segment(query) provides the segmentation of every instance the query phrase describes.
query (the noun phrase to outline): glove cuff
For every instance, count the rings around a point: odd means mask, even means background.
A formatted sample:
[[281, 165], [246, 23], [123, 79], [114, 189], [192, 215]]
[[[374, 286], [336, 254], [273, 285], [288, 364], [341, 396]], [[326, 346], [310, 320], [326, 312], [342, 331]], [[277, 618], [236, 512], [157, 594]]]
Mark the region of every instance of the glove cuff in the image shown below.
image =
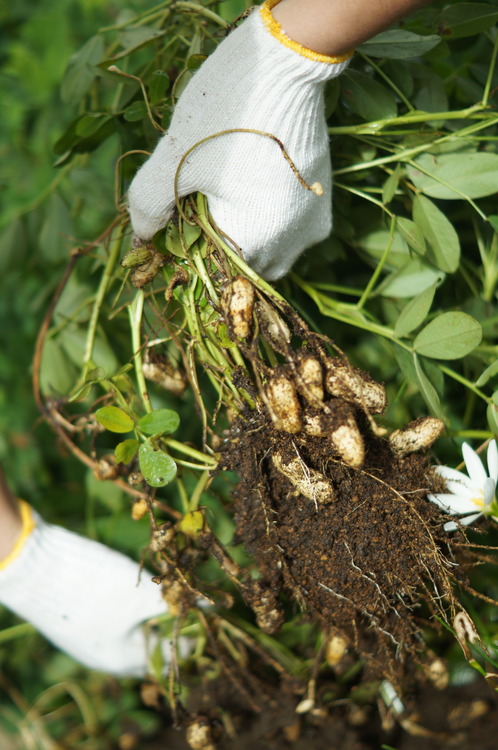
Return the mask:
[[353, 50], [339, 56], [329, 56], [315, 52], [303, 46], [289, 37], [282, 28], [280, 23], [274, 18], [271, 12], [273, 8], [281, 2], [281, 0], [266, 0], [260, 8], [259, 12], [262, 20], [268, 32], [278, 41], [285, 46], [304, 57], [320, 63], [333, 64], [341, 63], [346, 61], [354, 54]]
[[22, 525], [20, 534], [11, 552], [4, 558], [0, 562], [0, 571], [6, 569], [21, 553], [28, 539], [36, 526], [36, 522], [31, 507], [24, 501], [19, 501], [19, 506]]

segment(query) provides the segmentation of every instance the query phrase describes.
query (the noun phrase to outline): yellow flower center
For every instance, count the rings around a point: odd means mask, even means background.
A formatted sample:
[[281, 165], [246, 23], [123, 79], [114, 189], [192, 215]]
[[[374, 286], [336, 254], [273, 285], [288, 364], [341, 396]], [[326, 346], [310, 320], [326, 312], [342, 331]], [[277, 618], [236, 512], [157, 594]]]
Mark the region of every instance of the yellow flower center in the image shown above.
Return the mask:
[[473, 502], [476, 506], [480, 507], [484, 507], [485, 503], [484, 498], [484, 494], [483, 490], [480, 490], [478, 496], [471, 498], [471, 502]]

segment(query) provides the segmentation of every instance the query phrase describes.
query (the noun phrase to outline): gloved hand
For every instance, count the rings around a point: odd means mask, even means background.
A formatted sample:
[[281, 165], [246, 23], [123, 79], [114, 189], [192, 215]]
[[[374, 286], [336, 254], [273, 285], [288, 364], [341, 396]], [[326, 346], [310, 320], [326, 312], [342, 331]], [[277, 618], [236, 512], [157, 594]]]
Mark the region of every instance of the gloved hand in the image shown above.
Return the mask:
[[[142, 676], [148, 672], [147, 644], [141, 625], [147, 620], [165, 612], [167, 608], [162, 598], [160, 586], [152, 582], [150, 572], [143, 570], [139, 581], [139, 565], [123, 555], [101, 544], [45, 522], [25, 503], [21, 503], [22, 532], [11, 554], [0, 561], [0, 603], [31, 623], [55, 645], [88, 667], [123, 676]], [[163, 641], [164, 660], [170, 662], [170, 644]], [[186, 650], [185, 642], [181, 638], [180, 647]]]
[[331, 168], [324, 110], [324, 89], [326, 81], [340, 74], [348, 64], [348, 56], [332, 58], [310, 51], [288, 38], [270, 12], [279, 0], [268, 0], [225, 39], [194, 75], [177, 104], [169, 130], [161, 139], [152, 155], [137, 173], [129, 189], [129, 211], [134, 232], [141, 240], [148, 240], [169, 221], [174, 209], [174, 179], [181, 158], [195, 143], [220, 131], [237, 128], [255, 129], [270, 133], [279, 138], [307, 184], [320, 182], [325, 193], [319, 196], [305, 189], [298, 180], [273, 139], [251, 133], [236, 133], [221, 135], [198, 146], [182, 165], [178, 181], [180, 197], [199, 190], [207, 196], [209, 209], [216, 223], [241, 249], [246, 262], [263, 277], [273, 281], [285, 274], [303, 250], [328, 236], [331, 229]]

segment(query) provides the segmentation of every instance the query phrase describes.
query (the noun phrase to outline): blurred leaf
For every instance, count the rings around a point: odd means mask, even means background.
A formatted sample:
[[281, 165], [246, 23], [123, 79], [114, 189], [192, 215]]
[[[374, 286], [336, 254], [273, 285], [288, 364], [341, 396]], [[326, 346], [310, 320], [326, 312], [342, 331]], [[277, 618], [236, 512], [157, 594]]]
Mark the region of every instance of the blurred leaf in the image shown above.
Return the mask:
[[192, 225], [183, 220], [182, 227], [182, 234], [185, 247], [187, 251], [191, 248], [195, 241], [200, 237], [202, 232], [201, 227], [196, 224]]
[[397, 114], [397, 107], [393, 94], [375, 79], [361, 72], [354, 70], [348, 70], [341, 76], [341, 85], [343, 98], [353, 112], [359, 115], [366, 121], [373, 121], [394, 118]]
[[89, 470], [86, 475], [85, 488], [88, 496], [99, 502], [110, 511], [119, 511], [122, 506], [123, 496], [123, 491], [113, 482], [109, 480], [101, 480], [96, 477], [93, 472]]
[[425, 238], [429, 243], [429, 255], [437, 267], [446, 272], [453, 273], [457, 270], [460, 259], [460, 244], [458, 236], [452, 224], [434, 203], [424, 196], [417, 195], [413, 202], [413, 219]]
[[202, 532], [204, 528], [204, 515], [201, 511], [198, 510], [186, 513], [177, 526], [178, 530], [186, 535], [194, 538], [199, 536]]
[[[423, 78], [423, 83], [416, 95], [415, 100], [415, 105], [419, 110], [429, 112], [443, 112], [448, 110], [449, 105], [445, 87], [441, 78], [433, 73], [426, 71]], [[439, 122], [431, 121], [430, 124], [432, 127], [439, 126]]]
[[40, 374], [41, 391], [45, 394], [66, 394], [74, 384], [76, 373], [74, 366], [70, 363], [64, 354], [59, 344], [51, 338], [47, 338], [44, 344], [43, 351]]
[[488, 219], [491, 225], [492, 225], [496, 232], [498, 232], [498, 215], [492, 215], [488, 216]]
[[95, 416], [98, 422], [106, 429], [112, 432], [119, 433], [123, 433], [131, 431], [134, 427], [134, 423], [130, 416], [125, 411], [118, 407], [114, 406], [107, 406], [99, 409], [95, 412]]
[[487, 408], [487, 418], [489, 426], [491, 430], [495, 435], [498, 434], [498, 391], [495, 391], [492, 396], [492, 403], [489, 404]]
[[414, 259], [409, 261], [406, 265], [387, 276], [381, 284], [376, 288], [375, 293], [386, 297], [405, 298], [411, 298], [415, 295], [419, 294], [432, 285], [441, 281], [444, 276], [442, 272], [427, 264], [422, 259]]
[[406, 305], [400, 314], [395, 326], [395, 334], [400, 337], [405, 336], [421, 325], [427, 316], [433, 301], [436, 288], [435, 283], [412, 300]]
[[175, 411], [168, 409], [160, 409], [151, 412], [142, 417], [137, 423], [137, 427], [146, 434], [151, 435], [168, 434], [177, 430], [180, 423], [179, 415]]
[[431, 321], [416, 337], [413, 344], [414, 350], [425, 356], [438, 359], [455, 359], [463, 357], [477, 347], [482, 339], [482, 327], [475, 319], [463, 312], [447, 312], [440, 315]]
[[139, 446], [139, 441], [135, 439], [128, 439], [118, 444], [115, 449], [115, 456], [117, 463], [121, 463], [126, 464], [130, 463], [136, 454], [138, 450]]
[[157, 105], [164, 97], [169, 86], [170, 81], [167, 72], [160, 70], [155, 70], [148, 82], [148, 92], [150, 104], [153, 106]]
[[439, 44], [441, 40], [438, 35], [432, 35], [424, 36], [402, 29], [390, 29], [378, 34], [360, 46], [359, 50], [365, 54], [370, 56], [391, 59], [398, 59], [409, 58], [422, 55], [432, 49]]
[[177, 471], [177, 466], [173, 459], [167, 454], [161, 450], [155, 448], [149, 443], [143, 443], [139, 449], [139, 460], [141, 472], [149, 486], [158, 487], [164, 486], [172, 482], [176, 475]]
[[495, 5], [480, 3], [465, 3], [454, 3], [445, 8], [437, 20], [438, 32], [442, 37], [450, 37], [454, 39], [465, 37], [477, 34], [493, 26], [498, 20], [498, 9]]
[[131, 122], [140, 121], [148, 116], [147, 108], [145, 102], [142, 100], [138, 100], [131, 103], [125, 110], [123, 116], [126, 121]]
[[68, 259], [70, 246], [73, 240], [73, 225], [68, 207], [66, 203], [59, 193], [53, 193], [50, 197], [45, 205], [45, 216], [39, 236], [39, 249], [46, 259], [52, 262]]
[[63, 102], [70, 104], [77, 104], [81, 101], [88, 91], [98, 72], [95, 66], [100, 62], [104, 54], [104, 41], [100, 35], [95, 35], [88, 40], [79, 51], [70, 58], [61, 86], [61, 97]]
[[202, 64], [206, 58], [206, 56], [201, 54], [193, 54], [187, 59], [186, 63], [187, 71], [194, 72], [199, 69]]
[[414, 353], [413, 357], [415, 372], [419, 387], [423, 397], [427, 405], [432, 413], [442, 419], [444, 416], [440, 407], [440, 399], [435, 389], [423, 371], [418, 355]]
[[389, 176], [385, 182], [383, 186], [382, 195], [382, 202], [386, 205], [390, 203], [394, 196], [398, 187], [401, 174], [401, 164], [398, 163], [393, 171]]
[[[408, 166], [408, 173], [415, 186], [424, 193], [432, 197], [444, 199], [462, 199], [461, 193], [471, 198], [478, 198], [498, 193], [498, 154], [482, 152], [455, 154], [449, 153], [437, 155], [424, 154], [417, 159], [417, 163], [431, 174], [430, 176], [412, 166]], [[453, 188], [459, 190], [460, 194], [456, 192]]]
[[423, 256], [426, 252], [426, 246], [423, 233], [419, 227], [412, 221], [404, 217], [397, 217], [396, 224], [398, 230], [403, 238], [409, 246], [411, 248], [419, 255]]
[[165, 239], [165, 246], [167, 251], [176, 257], [185, 258], [185, 254], [182, 247], [178, 227], [171, 222], [170, 222], [166, 228]]

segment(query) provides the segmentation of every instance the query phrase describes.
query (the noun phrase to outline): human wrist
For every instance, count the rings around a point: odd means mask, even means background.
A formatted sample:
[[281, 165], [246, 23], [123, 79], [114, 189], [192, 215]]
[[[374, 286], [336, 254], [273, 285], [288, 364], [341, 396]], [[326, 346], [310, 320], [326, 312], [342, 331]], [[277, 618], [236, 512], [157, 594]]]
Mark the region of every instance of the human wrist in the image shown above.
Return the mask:
[[[284, 0], [266, 0], [260, 8], [261, 17], [267, 29], [279, 42], [303, 56], [318, 62], [333, 64], [344, 62], [352, 56], [353, 52], [347, 45], [335, 52], [327, 41], [323, 40], [314, 25], [313, 19], [308, 17], [307, 12], [304, 18], [302, 17], [303, 9], [302, 4], [297, 6], [298, 12], [295, 11], [295, 3], [288, 6]], [[307, 25], [306, 20], [312, 23]]]

